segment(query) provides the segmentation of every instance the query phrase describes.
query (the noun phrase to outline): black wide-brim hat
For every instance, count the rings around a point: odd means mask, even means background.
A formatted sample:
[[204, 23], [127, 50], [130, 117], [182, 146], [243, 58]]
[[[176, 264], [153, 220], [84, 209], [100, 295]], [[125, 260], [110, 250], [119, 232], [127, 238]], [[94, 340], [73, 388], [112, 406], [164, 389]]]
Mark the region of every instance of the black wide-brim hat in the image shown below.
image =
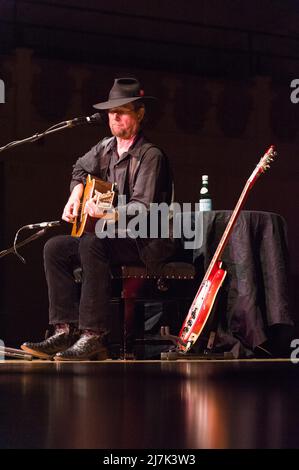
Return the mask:
[[108, 101], [107, 101], [93, 105], [93, 107], [97, 109], [104, 110], [115, 108], [126, 104], [135, 101], [140, 100], [144, 101], [149, 100], [156, 100], [156, 98], [151, 96], [144, 96], [144, 91], [141, 86], [138, 80], [134, 78], [116, 78], [112, 87], [109, 94]]

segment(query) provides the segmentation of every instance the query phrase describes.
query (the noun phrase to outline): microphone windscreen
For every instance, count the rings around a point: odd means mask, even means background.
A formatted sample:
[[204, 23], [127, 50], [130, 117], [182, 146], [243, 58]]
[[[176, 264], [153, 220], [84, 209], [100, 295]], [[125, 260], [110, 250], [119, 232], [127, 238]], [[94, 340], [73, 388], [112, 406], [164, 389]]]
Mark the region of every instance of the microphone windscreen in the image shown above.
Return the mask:
[[90, 120], [95, 123], [98, 122], [102, 122], [103, 120], [103, 118], [101, 114], [100, 113], [97, 113], [93, 114], [91, 117], [90, 115]]

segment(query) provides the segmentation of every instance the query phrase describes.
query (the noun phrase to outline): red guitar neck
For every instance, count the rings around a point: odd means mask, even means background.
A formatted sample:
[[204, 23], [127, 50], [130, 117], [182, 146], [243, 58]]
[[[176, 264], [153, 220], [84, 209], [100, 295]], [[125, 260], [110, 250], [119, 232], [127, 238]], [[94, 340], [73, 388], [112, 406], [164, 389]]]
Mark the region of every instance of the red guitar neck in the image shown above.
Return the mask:
[[[265, 154], [247, 181], [245, 185], [237, 203], [233, 211], [225, 230], [223, 234], [216, 250], [206, 273], [204, 280], [208, 278], [211, 272], [217, 261], [221, 260], [222, 254], [228, 242], [229, 237], [236, 222], [240, 212], [245, 203], [250, 191], [258, 178], [265, 170], [269, 166], [268, 164], [271, 159], [272, 154], [274, 154], [274, 148], [272, 145]], [[265, 162], [262, 161], [265, 159]]]
[[238, 217], [241, 210], [244, 205], [249, 193], [252, 186], [251, 182], [248, 180], [243, 190], [235, 208], [232, 213], [228, 223], [219, 243], [217, 248], [211, 261], [208, 269], [204, 278], [208, 278], [212, 269], [216, 262], [220, 260], [223, 252], [228, 242], [229, 237], [236, 222]]

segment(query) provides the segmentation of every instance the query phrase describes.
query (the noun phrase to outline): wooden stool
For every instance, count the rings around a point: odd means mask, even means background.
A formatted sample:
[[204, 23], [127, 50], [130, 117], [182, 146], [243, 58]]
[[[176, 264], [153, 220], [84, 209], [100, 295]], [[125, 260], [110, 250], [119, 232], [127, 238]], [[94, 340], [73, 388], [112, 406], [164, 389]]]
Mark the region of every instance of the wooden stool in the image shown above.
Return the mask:
[[[158, 272], [148, 272], [145, 266], [121, 266], [113, 269], [112, 274], [112, 278], [121, 281], [121, 295], [120, 299], [121, 307], [121, 313], [123, 322], [121, 357], [125, 359], [131, 359], [132, 353], [128, 347], [128, 343], [133, 335], [136, 318], [136, 306], [137, 302], [144, 304], [148, 302], [159, 301], [164, 305], [169, 302], [178, 304], [179, 300], [192, 301], [192, 296], [190, 292], [190, 282], [187, 289], [185, 281], [192, 281], [195, 277], [195, 268], [193, 264], [182, 262], [173, 262], [165, 264]], [[137, 341], [143, 340], [140, 337]], [[174, 290], [170, 288], [174, 286]]]

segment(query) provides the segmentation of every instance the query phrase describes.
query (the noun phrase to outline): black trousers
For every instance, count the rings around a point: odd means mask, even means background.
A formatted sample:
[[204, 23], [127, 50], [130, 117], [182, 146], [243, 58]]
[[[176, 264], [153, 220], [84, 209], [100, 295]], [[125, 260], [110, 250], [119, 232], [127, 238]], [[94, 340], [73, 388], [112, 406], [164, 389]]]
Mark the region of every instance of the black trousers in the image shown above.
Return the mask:
[[[49, 304], [49, 324], [66, 323], [78, 324], [80, 329], [92, 329], [102, 331], [106, 331], [107, 316], [109, 315], [109, 304], [111, 289], [111, 283], [110, 266], [125, 264], [143, 264], [139, 256], [136, 240], [130, 238], [120, 239], [122, 238], [111, 239], [107, 238], [101, 239], [94, 234], [87, 234], [80, 238], [75, 238], [68, 235], [55, 236], [46, 242], [44, 250], [44, 262], [46, 278], [48, 286]], [[81, 289], [75, 281], [73, 272], [75, 268], [82, 266], [83, 276]]]

